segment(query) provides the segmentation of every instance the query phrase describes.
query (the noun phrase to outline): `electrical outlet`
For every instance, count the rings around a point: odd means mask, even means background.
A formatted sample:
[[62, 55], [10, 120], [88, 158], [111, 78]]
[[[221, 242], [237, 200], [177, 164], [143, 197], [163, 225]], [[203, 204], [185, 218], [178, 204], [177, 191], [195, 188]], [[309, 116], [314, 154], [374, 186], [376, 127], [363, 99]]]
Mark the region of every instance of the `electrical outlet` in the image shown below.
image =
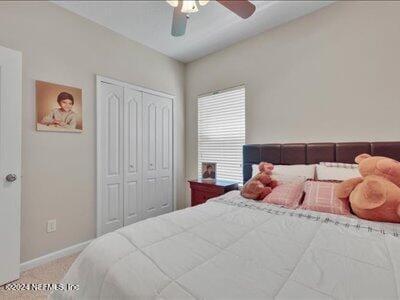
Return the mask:
[[56, 220], [54, 219], [52, 220], [48, 220], [47, 223], [47, 233], [54, 232], [56, 231]]

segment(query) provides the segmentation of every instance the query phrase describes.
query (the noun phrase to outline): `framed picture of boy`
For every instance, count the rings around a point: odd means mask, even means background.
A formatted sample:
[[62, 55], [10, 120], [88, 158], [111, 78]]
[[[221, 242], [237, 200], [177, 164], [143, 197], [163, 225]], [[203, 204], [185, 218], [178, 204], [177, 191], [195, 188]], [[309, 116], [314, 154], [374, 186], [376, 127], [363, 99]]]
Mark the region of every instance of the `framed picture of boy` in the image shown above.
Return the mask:
[[202, 162], [202, 180], [216, 181], [216, 163], [210, 162]]
[[72, 87], [41, 81], [36, 81], [36, 107], [37, 129], [39, 131], [77, 132], [82, 132], [83, 128], [82, 111], [82, 90], [78, 88]]

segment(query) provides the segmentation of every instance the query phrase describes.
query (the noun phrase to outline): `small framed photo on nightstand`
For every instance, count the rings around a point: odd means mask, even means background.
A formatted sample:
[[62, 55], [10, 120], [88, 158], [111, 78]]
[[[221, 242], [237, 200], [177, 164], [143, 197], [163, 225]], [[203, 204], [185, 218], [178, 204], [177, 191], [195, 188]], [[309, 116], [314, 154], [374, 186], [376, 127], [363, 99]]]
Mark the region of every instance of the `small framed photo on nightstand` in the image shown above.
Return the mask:
[[214, 181], [216, 180], [217, 164], [212, 162], [202, 162], [202, 175], [201, 179], [205, 181]]

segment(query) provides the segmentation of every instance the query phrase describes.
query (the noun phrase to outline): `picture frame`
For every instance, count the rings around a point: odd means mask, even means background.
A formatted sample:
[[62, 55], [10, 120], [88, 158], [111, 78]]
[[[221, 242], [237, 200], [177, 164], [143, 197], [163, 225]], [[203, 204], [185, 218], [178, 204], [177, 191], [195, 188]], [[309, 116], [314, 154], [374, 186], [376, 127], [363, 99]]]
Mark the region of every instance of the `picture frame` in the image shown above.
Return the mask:
[[201, 179], [204, 181], [216, 181], [217, 175], [217, 163], [213, 162], [202, 162], [201, 175]]
[[48, 82], [36, 80], [36, 127], [37, 131], [74, 132], [79, 133], [83, 131], [82, 104], [82, 89]]

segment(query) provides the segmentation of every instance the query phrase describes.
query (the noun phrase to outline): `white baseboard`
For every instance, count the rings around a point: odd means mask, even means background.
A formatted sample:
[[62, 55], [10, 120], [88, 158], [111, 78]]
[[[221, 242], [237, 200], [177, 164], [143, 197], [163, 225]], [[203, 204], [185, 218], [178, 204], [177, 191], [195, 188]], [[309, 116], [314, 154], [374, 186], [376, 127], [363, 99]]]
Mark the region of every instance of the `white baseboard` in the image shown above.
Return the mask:
[[71, 255], [81, 251], [87, 247], [87, 245], [93, 240], [89, 240], [89, 241], [84, 242], [65, 248], [48, 254], [25, 262], [21, 263], [20, 267], [20, 271], [22, 272], [33, 268], [44, 264], [52, 261], [56, 259]]

